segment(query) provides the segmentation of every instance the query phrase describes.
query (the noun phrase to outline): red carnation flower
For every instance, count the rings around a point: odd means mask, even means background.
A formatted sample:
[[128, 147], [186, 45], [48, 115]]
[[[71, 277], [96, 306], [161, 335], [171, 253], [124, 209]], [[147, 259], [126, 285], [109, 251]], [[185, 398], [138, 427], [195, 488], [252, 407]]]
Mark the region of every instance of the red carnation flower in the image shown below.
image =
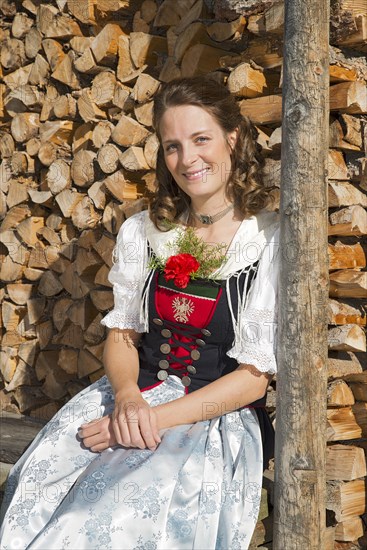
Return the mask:
[[199, 262], [190, 254], [184, 253], [169, 257], [166, 263], [164, 270], [164, 276], [167, 281], [173, 279], [176, 286], [180, 288], [186, 288], [190, 280], [190, 276], [198, 270], [200, 266]]

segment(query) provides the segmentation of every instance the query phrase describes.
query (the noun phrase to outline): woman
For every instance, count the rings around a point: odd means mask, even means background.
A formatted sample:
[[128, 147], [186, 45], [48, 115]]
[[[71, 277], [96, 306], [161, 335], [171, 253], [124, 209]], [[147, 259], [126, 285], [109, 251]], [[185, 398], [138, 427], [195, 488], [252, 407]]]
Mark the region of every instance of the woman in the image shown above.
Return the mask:
[[277, 213], [268, 211], [269, 193], [262, 184], [256, 129], [248, 119], [241, 116], [237, 103], [224, 86], [203, 77], [176, 80], [162, 86], [154, 101], [154, 126], [160, 142], [157, 163], [157, 189], [150, 200], [149, 209], [127, 219], [118, 234], [109, 280], [113, 285], [115, 305], [102, 321], [109, 329], [104, 352], [105, 376], [77, 395], [48, 423], [13, 469], [8, 482], [7, 513], [3, 526], [3, 548], [71, 549], [102, 548], [145, 550], [162, 549], [247, 549], [258, 518], [263, 470], [272, 456], [274, 431], [264, 407], [267, 387], [276, 371], [275, 346], [279, 224]]

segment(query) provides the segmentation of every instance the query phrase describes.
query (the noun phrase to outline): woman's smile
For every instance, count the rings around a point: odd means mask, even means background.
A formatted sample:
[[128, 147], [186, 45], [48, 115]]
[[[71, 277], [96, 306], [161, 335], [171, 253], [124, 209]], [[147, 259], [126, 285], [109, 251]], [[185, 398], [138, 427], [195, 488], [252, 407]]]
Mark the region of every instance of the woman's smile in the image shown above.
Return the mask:
[[221, 205], [225, 202], [226, 186], [231, 171], [231, 149], [230, 144], [234, 144], [236, 136], [236, 131], [226, 135], [213, 116], [204, 109], [193, 105], [184, 105], [168, 108], [161, 119], [160, 130], [165, 162], [167, 167], [178, 186], [195, 202], [205, 199]]

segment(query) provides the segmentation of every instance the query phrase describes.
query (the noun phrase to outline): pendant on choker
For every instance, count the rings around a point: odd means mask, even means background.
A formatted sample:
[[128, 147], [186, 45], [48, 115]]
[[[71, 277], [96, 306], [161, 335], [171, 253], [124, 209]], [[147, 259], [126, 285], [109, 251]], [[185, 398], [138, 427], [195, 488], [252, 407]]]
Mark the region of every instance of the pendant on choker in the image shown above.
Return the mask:
[[230, 204], [227, 208], [220, 212], [212, 216], [210, 215], [206, 215], [197, 213], [193, 211], [192, 212], [195, 217], [204, 225], [210, 225], [218, 221], [225, 216], [228, 212], [234, 208], [234, 206]]

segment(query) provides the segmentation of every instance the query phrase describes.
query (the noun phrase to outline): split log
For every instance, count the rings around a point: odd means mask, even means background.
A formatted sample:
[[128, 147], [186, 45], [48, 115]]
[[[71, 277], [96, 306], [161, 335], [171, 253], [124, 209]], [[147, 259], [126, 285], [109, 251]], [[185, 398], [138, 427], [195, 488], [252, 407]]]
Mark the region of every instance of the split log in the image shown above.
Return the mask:
[[98, 149], [106, 145], [109, 140], [111, 136], [112, 131], [114, 127], [112, 123], [108, 121], [99, 121], [95, 126], [93, 130], [92, 136], [92, 140], [94, 147]]
[[13, 138], [10, 133], [4, 131], [0, 131], [0, 154], [1, 158], [10, 158], [14, 152], [15, 148], [15, 143]]
[[66, 55], [61, 44], [57, 41], [52, 39], [46, 39], [42, 41], [42, 46], [49, 64], [51, 71], [55, 71], [57, 67], [65, 57]]
[[59, 368], [66, 372], [67, 374], [72, 375], [78, 374], [77, 373], [78, 357], [79, 353], [77, 350], [69, 348], [64, 348], [60, 350], [57, 364]]
[[121, 155], [121, 151], [113, 144], [109, 143], [100, 148], [97, 154], [97, 160], [100, 167], [105, 174], [111, 174], [117, 171], [119, 164], [119, 159]]
[[240, 63], [230, 74], [227, 83], [228, 88], [235, 96], [246, 98], [252, 98], [260, 96], [264, 93], [264, 89], [266, 86], [266, 80], [262, 71], [253, 69], [249, 63]]
[[48, 4], [41, 4], [37, 11], [37, 19], [36, 21], [38, 30], [47, 38], [71, 38], [74, 36], [81, 36], [83, 35], [77, 22], [67, 15], [65, 14], [60, 15], [56, 7]]
[[94, 0], [85, 0], [83, 3], [78, 0], [67, 0], [67, 6], [68, 10], [76, 19], [82, 23], [90, 25], [96, 25], [95, 11], [95, 7], [96, 3]]
[[94, 102], [91, 90], [88, 88], [84, 88], [81, 95], [78, 99], [77, 104], [79, 113], [84, 122], [96, 121], [107, 118], [106, 113], [98, 107], [97, 103]]
[[62, 285], [55, 274], [51, 271], [45, 271], [42, 276], [39, 282], [38, 288], [38, 292], [43, 295], [47, 297], [55, 296], [60, 293], [63, 289]]
[[167, 57], [167, 58], [163, 66], [159, 75], [159, 80], [163, 82], [168, 82], [175, 78], [177, 78], [181, 77], [181, 71], [179, 67], [176, 63], [172, 55], [171, 57]]
[[104, 26], [103, 28], [94, 39], [90, 47], [92, 53], [97, 63], [100, 63], [104, 65], [114, 65], [116, 57], [118, 51], [119, 39], [121, 35], [125, 34], [119, 25], [110, 23]]
[[4, 42], [1, 49], [0, 58], [0, 62], [3, 67], [8, 70], [14, 70], [18, 69], [23, 66], [26, 62], [25, 48], [23, 42], [15, 38], [7, 38]]
[[134, 33], [133, 31], [130, 35], [130, 53], [131, 59], [136, 68], [141, 68], [143, 65], [148, 64], [154, 66], [156, 65], [158, 55], [167, 53], [167, 44], [165, 38], [157, 35], [151, 35], [140, 32]]
[[366, 256], [364, 250], [360, 244], [350, 245], [337, 241], [334, 245], [328, 244], [329, 264], [329, 270], [336, 270], [352, 268], [358, 269], [366, 267]]
[[141, 16], [144, 21], [149, 24], [153, 21], [157, 13], [157, 5], [155, 1], [153, 0], [144, 0], [142, 4], [140, 9], [141, 11]]
[[132, 171], [148, 170], [149, 166], [145, 158], [143, 150], [141, 147], [131, 146], [121, 155], [120, 160], [121, 165], [127, 170]]
[[329, 147], [336, 148], [340, 149], [344, 151], [351, 150], [360, 150], [360, 147], [349, 142], [344, 139], [345, 137], [343, 130], [342, 124], [339, 120], [335, 119], [329, 126]]
[[[343, 542], [348, 541], [356, 541], [362, 538], [364, 533], [363, 524], [361, 517], [357, 516], [342, 522], [337, 523], [335, 527], [335, 541], [339, 541]], [[335, 542], [335, 550], [342, 550], [342, 548], [338, 548]]]
[[366, 314], [364, 314], [356, 308], [348, 304], [339, 302], [335, 300], [329, 299], [328, 304], [328, 324], [338, 325], [355, 324], [362, 326], [366, 326], [367, 318]]
[[326, 508], [333, 511], [338, 522], [345, 521], [354, 517], [365, 513], [366, 509], [365, 496], [366, 488], [366, 480], [362, 479], [358, 479], [347, 482], [339, 481], [327, 481], [326, 502]]
[[153, 123], [153, 101], [149, 101], [145, 103], [140, 105], [137, 104], [134, 109], [134, 114], [136, 118], [139, 123], [146, 127], [152, 127]]
[[98, 74], [93, 80], [90, 93], [90, 97], [91, 101], [95, 103], [98, 107], [103, 106], [110, 106], [113, 104], [113, 100], [115, 92], [116, 82], [116, 78], [114, 73], [109, 71], [105, 71]]
[[71, 177], [74, 183], [79, 186], [83, 187], [91, 185], [94, 181], [95, 174], [94, 165], [94, 160], [97, 154], [92, 151], [86, 150], [80, 150], [75, 154], [71, 164]]
[[328, 180], [344, 180], [348, 179], [347, 169], [342, 152], [337, 150], [329, 149], [328, 154]]
[[342, 380], [334, 380], [328, 383], [327, 392], [327, 402], [328, 406], [333, 407], [353, 405], [355, 401], [352, 390], [350, 388], [347, 383]]
[[118, 123], [113, 130], [111, 136], [112, 140], [119, 145], [126, 147], [134, 146], [140, 144], [148, 137], [149, 133], [147, 129], [132, 118], [124, 115], [122, 115]]
[[154, 27], [164, 27], [168, 26], [177, 25], [188, 10], [192, 7], [196, 0], [188, 0], [185, 2], [177, 2], [173, 4], [170, 0], [164, 0], [162, 4], [160, 5], [153, 24]]
[[94, 305], [98, 311], [106, 311], [113, 307], [113, 296], [111, 296], [111, 291], [103, 290], [91, 290], [90, 297]]
[[207, 26], [207, 31], [211, 39], [218, 42], [222, 42], [228, 40], [241, 34], [246, 26], [246, 19], [241, 15], [236, 19], [229, 22], [225, 22], [221, 21], [215, 22]]
[[75, 60], [74, 65], [77, 71], [81, 73], [90, 74], [97, 74], [106, 69], [98, 66], [92, 52], [90, 47], [86, 48], [81, 56]]
[[367, 288], [367, 272], [363, 272], [355, 270], [340, 270], [342, 271], [337, 271], [330, 274], [330, 297], [345, 297], [362, 298], [366, 296]]
[[[74, 90], [79, 90], [81, 87], [79, 77], [74, 68], [75, 55], [73, 51], [69, 51], [56, 67], [51, 76], [55, 79], [69, 87]], [[76, 68], [76, 62], [75, 65]]]
[[47, 185], [53, 195], [56, 195], [65, 189], [70, 188], [71, 184], [71, 172], [69, 164], [62, 159], [58, 159], [53, 162], [50, 166], [46, 176]]
[[34, 62], [32, 63], [28, 78], [28, 83], [33, 85], [42, 86], [46, 86], [49, 81], [50, 71], [50, 67], [46, 59], [42, 55], [38, 53], [35, 58]]
[[11, 180], [9, 187], [8, 194], [6, 199], [6, 203], [9, 208], [26, 201], [28, 196], [27, 186], [22, 183], [16, 182], [18, 181]]
[[183, 77], [188, 77], [207, 74], [221, 67], [220, 61], [225, 53], [224, 50], [205, 44], [197, 44], [187, 49], [184, 54], [181, 65], [181, 73]]
[[349, 235], [361, 236], [367, 234], [367, 212], [362, 206], [356, 205], [347, 207], [330, 214], [329, 219], [330, 220], [328, 232], [329, 236], [333, 235], [344, 236], [351, 236]]
[[23, 143], [36, 136], [38, 133], [40, 125], [39, 118], [39, 114], [35, 113], [22, 113], [13, 117], [11, 124], [11, 133], [16, 142]]
[[12, 302], [19, 305], [26, 305], [28, 301], [31, 297], [34, 287], [32, 284], [16, 283], [18, 284], [8, 284], [6, 288], [8, 295]]
[[84, 334], [84, 340], [86, 344], [95, 344], [100, 342], [104, 340], [105, 333], [103, 325], [99, 322], [102, 320], [102, 315], [99, 313], [91, 323], [87, 329]]
[[336, 110], [340, 112], [352, 114], [360, 113], [361, 114], [367, 112], [367, 90], [364, 82], [358, 81], [353, 82], [345, 82], [331, 86], [330, 89], [330, 110], [332, 111]]
[[358, 352], [366, 352], [366, 337], [362, 328], [354, 323], [346, 325], [335, 327], [329, 330], [328, 335], [328, 343], [329, 349], [336, 350], [340, 350]]
[[39, 160], [40, 160], [43, 165], [49, 167], [55, 160], [56, 162], [56, 157], [57, 155], [56, 150], [53, 144], [49, 142], [45, 142], [47, 143], [42, 143], [40, 147], [37, 155]]
[[77, 114], [77, 105], [76, 101], [70, 94], [66, 94], [59, 97], [54, 103], [53, 107], [53, 111], [56, 117], [60, 119], [75, 119]]
[[73, 121], [63, 120], [58, 120], [56, 121], [51, 121], [43, 123], [40, 127], [39, 135], [42, 142], [52, 142], [56, 146], [65, 146], [65, 143], [70, 144], [76, 139], [75, 137], [78, 133], [77, 125]]
[[82, 349], [79, 353], [78, 364], [78, 374], [79, 378], [87, 376], [97, 371], [101, 368], [102, 364], [99, 360], [86, 350]]
[[351, 407], [341, 407], [343, 408], [327, 409], [327, 428], [326, 433], [327, 437], [327, 441], [333, 441], [353, 439], [362, 437], [362, 430], [357, 421]]
[[101, 238], [93, 246], [94, 250], [98, 253], [108, 267], [111, 268], [113, 264], [112, 259], [112, 252], [115, 245], [115, 241], [107, 235], [103, 234]]
[[97, 209], [104, 210], [106, 205], [106, 195], [105, 190], [106, 188], [103, 181], [96, 181], [88, 190], [88, 195], [91, 199], [92, 200], [94, 205]]
[[159, 81], [155, 79], [149, 75], [142, 73], [138, 78], [133, 89], [133, 96], [135, 101], [139, 103], [144, 103], [152, 98], [158, 89], [160, 85]]
[[76, 191], [70, 189], [66, 189], [57, 195], [55, 199], [64, 217], [69, 218], [74, 210], [79, 201], [83, 200], [83, 195], [76, 192]]
[[362, 431], [362, 437], [366, 438], [367, 436], [367, 403], [365, 402], [357, 402], [352, 406], [352, 410], [355, 416], [357, 422], [360, 427], [361, 427]]
[[339, 378], [342, 377], [347, 380], [349, 376], [359, 376], [362, 372], [362, 366], [357, 358], [354, 353], [350, 352], [346, 352], [346, 355], [349, 356], [349, 359], [342, 359], [331, 357], [329, 357], [327, 362], [328, 376], [329, 379]]
[[100, 215], [96, 212], [92, 201], [88, 196], [84, 196], [81, 201], [78, 202], [72, 212], [71, 216], [74, 226], [80, 230], [88, 229], [95, 227], [100, 220]]
[[156, 165], [157, 155], [159, 147], [159, 141], [156, 134], [154, 133], [149, 136], [146, 140], [144, 148], [144, 155], [147, 162], [150, 168], [155, 169]]
[[35, 172], [34, 160], [25, 152], [18, 151], [13, 154], [11, 161], [12, 174], [16, 176], [23, 174], [30, 174]]
[[242, 116], [249, 116], [254, 124], [262, 124], [281, 123], [282, 117], [282, 99], [281, 95], [271, 95], [262, 97], [250, 99], [246, 99], [239, 102]]
[[126, 199], [137, 199], [137, 185], [133, 183], [126, 181], [123, 171], [120, 170], [107, 177], [104, 181], [105, 186], [116, 199], [122, 202]]
[[41, 50], [42, 44], [42, 35], [37, 28], [33, 27], [26, 33], [25, 39], [25, 43], [24, 41], [25, 49], [25, 54], [28, 59], [34, 59], [39, 51]]
[[356, 401], [360, 401], [367, 402], [367, 380], [366, 380], [362, 382], [350, 382], [349, 384], [352, 391], [355, 399]]
[[115, 87], [115, 91], [114, 96], [112, 101], [113, 105], [124, 111], [126, 115], [129, 112], [133, 109], [133, 100], [131, 96], [131, 89], [124, 85], [119, 82], [117, 82]]
[[345, 181], [329, 181], [329, 185], [328, 189], [329, 195], [329, 207], [342, 206], [351, 206], [358, 205], [362, 206], [367, 207], [367, 196], [358, 189], [349, 183]]
[[118, 58], [117, 77], [122, 83], [127, 78], [134, 73], [136, 69], [131, 58], [130, 51], [130, 45], [129, 38], [124, 35], [119, 36], [118, 51]]

